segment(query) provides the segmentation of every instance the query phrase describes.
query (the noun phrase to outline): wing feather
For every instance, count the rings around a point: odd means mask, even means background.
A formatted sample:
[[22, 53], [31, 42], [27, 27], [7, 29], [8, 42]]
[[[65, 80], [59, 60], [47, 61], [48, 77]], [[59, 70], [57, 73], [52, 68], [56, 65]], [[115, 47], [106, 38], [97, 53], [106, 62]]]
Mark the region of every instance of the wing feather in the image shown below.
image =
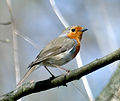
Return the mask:
[[29, 68], [30, 68], [35, 65], [37, 65], [44, 61], [44, 60], [48, 59], [53, 56], [57, 55], [66, 51], [72, 48], [75, 44], [74, 40], [70, 39], [66, 37], [59, 37], [53, 40], [49, 43], [48, 44], [39, 54], [36, 58], [36, 60], [32, 62], [29, 66]]

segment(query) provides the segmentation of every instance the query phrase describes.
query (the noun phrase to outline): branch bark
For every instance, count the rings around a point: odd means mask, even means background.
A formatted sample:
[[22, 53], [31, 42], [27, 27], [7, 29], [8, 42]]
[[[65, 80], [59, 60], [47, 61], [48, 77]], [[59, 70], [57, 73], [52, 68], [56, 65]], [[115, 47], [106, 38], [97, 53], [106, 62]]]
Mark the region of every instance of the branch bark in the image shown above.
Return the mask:
[[98, 98], [97, 97], [96, 101], [120, 101], [120, 66], [119, 66], [116, 71], [111, 78], [109, 82], [106, 86], [102, 91]]
[[105, 66], [118, 60], [120, 60], [120, 47], [119, 49], [113, 52], [108, 55], [96, 60], [84, 66], [83, 66], [80, 68], [73, 70], [66, 74], [63, 74], [54, 78], [51, 78], [46, 80], [35, 82], [31, 82], [25, 83], [18, 88], [17, 88], [14, 90], [6, 94], [1, 96], [0, 99], [0, 101], [13, 101], [17, 100], [22, 97], [30, 94], [39, 92], [47, 90], [53, 88], [65, 85], [65, 84], [74, 80], [78, 80], [79, 79], [83, 76], [88, 74], [101, 68]]

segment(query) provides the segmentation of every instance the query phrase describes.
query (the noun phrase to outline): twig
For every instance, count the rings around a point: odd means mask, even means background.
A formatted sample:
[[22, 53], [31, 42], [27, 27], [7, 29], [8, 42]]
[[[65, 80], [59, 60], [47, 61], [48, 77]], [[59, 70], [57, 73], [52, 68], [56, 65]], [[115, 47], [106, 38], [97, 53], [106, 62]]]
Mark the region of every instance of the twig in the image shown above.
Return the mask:
[[61, 22], [64, 26], [65, 28], [69, 27], [69, 25], [67, 21], [66, 21], [61, 13], [57, 7], [54, 0], [50, 0], [51, 5], [55, 13]]
[[119, 49], [115, 51], [110, 54], [99, 59], [97, 59], [94, 61], [84, 66], [83, 66], [80, 68], [73, 70], [66, 74], [61, 75], [53, 79], [49, 79], [37, 82], [32, 82], [26, 83], [22, 85], [18, 88], [17, 88], [14, 90], [0, 97], [0, 101], [14, 101], [22, 97], [30, 94], [39, 92], [47, 90], [53, 88], [58, 87], [64, 85], [69, 82], [71, 82], [71, 81], [80, 79], [81, 77], [86, 75], [103, 67], [118, 60], [120, 60], [120, 47]]
[[40, 46], [37, 44], [32, 41], [34, 40], [32, 40], [27, 36], [23, 34], [20, 34], [16, 29], [15, 34], [17, 35], [23, 39], [35, 48], [35, 49], [40, 50]]
[[[16, 31], [16, 27], [14, 19], [12, 12], [12, 9], [11, 0], [6, 0], [6, 1], [9, 11], [11, 19], [12, 27], [13, 43], [13, 51], [14, 59], [14, 63], [15, 67], [14, 65], [15, 69], [16, 79], [16, 83], [17, 85], [20, 80], [20, 68], [19, 64], [18, 51], [18, 42], [17, 44], [18, 40], [17, 42], [17, 37], [15, 33]], [[21, 101], [21, 99], [18, 100]]]
[[6, 0], [9, 11], [11, 18], [12, 25], [13, 37], [13, 44], [14, 58], [15, 69], [16, 75], [16, 83], [18, 83], [20, 79], [20, 70], [19, 65], [18, 52], [17, 39], [16, 34], [15, 36], [16, 28], [14, 18], [12, 14], [12, 11], [11, 0]]

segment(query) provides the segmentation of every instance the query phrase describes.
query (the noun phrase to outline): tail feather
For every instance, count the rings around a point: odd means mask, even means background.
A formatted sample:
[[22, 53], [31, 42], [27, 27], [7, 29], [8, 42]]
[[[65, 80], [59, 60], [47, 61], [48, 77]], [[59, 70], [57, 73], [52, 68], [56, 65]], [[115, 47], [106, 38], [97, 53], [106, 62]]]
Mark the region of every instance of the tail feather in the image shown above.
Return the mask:
[[17, 87], [21, 85], [25, 80], [25, 78], [26, 80], [28, 76], [36, 69], [37, 65], [36, 65], [32, 67], [28, 70], [28, 71], [24, 76], [22, 80], [17, 84]]

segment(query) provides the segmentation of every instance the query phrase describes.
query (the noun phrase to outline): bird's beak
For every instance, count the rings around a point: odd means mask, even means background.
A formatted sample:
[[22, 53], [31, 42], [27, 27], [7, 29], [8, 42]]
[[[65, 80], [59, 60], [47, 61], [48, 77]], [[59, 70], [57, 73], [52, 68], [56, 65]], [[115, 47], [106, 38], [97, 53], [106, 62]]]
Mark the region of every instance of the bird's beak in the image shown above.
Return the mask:
[[84, 32], [88, 30], [89, 29], [82, 29], [81, 32]]

